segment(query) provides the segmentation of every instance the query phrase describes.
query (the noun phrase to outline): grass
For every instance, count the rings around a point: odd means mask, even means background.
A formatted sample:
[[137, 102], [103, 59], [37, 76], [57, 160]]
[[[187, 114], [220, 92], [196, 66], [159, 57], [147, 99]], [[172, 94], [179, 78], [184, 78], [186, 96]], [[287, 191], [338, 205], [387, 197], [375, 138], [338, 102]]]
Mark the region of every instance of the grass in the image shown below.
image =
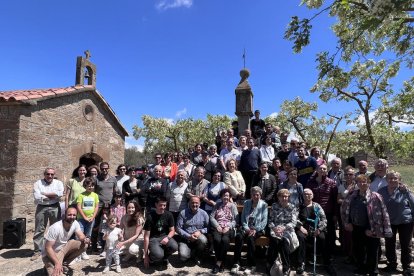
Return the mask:
[[396, 166], [390, 166], [390, 170], [393, 170], [399, 172], [401, 175], [402, 182], [410, 187], [411, 191], [412, 190], [414, 189], [414, 166], [412, 165], [398, 165]]

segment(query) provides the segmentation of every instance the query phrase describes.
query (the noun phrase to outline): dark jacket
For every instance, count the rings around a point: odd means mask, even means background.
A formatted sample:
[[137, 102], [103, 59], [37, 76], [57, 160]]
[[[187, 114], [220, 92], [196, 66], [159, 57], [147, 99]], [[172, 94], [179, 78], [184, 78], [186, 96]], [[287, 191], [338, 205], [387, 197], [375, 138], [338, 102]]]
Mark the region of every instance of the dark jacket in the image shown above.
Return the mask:
[[268, 173], [269, 178], [267, 179], [262, 179], [261, 175], [262, 174], [258, 173], [253, 177], [251, 187], [257, 186], [261, 188], [262, 190], [262, 197], [266, 202], [269, 206], [274, 203], [273, 202], [278, 190], [278, 184], [275, 177], [273, 175], [269, 174]]

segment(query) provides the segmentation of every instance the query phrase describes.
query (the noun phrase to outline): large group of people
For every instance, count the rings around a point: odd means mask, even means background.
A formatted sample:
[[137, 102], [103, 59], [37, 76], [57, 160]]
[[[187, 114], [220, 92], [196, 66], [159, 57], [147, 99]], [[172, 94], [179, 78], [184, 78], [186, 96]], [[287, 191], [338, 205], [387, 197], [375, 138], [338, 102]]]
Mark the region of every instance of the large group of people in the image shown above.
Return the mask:
[[[309, 149], [306, 144], [294, 138], [287, 142], [287, 136], [279, 133], [279, 129], [263, 122], [258, 111], [249, 128], [240, 134], [235, 123], [233, 129], [219, 133], [214, 145], [198, 144], [186, 153], [178, 152], [154, 155], [154, 163], [137, 168], [120, 164], [116, 170], [116, 176], [112, 176], [107, 161], [90, 167], [80, 165], [67, 184], [55, 179], [55, 169], [45, 168], [44, 177], [33, 185], [36, 205], [33, 261], [41, 254], [49, 275], [61, 275], [75, 259], [88, 259], [90, 254], [96, 252], [106, 259], [104, 273], [109, 272], [113, 259], [116, 272], [121, 272], [121, 263], [133, 258], [147, 267], [158, 264], [168, 266], [170, 255], [177, 251], [181, 261], [203, 262], [202, 256], [208, 252], [215, 255], [212, 273], [217, 274], [225, 268], [231, 241], [235, 242], [233, 262], [229, 263], [231, 274], [256, 272], [256, 240], [267, 236], [266, 257], [266, 272], [270, 271], [276, 260], [280, 260], [283, 275], [289, 275], [293, 265], [297, 275], [305, 272], [308, 255], [320, 254], [327, 274], [336, 275], [333, 255], [337, 239], [348, 262], [355, 264], [355, 273], [362, 275], [378, 275], [378, 262], [382, 253], [380, 239], [385, 239], [386, 272], [397, 271], [396, 233], [399, 237], [403, 275], [413, 275], [410, 266], [412, 261], [411, 244], [414, 222], [414, 197], [406, 185], [402, 184], [400, 173], [389, 170], [387, 160], [379, 159], [374, 165], [375, 172], [367, 172], [368, 164], [365, 160], [359, 161], [357, 169], [350, 166], [343, 168], [340, 157], [325, 161], [318, 146]], [[241, 256], [244, 242], [247, 244], [247, 261], [243, 264]], [[45, 235], [47, 222], [51, 225]], [[318, 245], [319, 250], [308, 250]]]

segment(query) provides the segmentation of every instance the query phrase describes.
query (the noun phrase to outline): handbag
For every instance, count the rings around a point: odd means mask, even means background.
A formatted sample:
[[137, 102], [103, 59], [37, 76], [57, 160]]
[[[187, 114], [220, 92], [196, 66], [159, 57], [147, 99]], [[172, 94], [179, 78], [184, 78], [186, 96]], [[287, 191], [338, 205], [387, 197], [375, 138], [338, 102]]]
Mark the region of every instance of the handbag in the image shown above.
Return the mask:
[[278, 256], [274, 262], [270, 270], [270, 276], [283, 276], [283, 267], [282, 263], [280, 259], [280, 256]]

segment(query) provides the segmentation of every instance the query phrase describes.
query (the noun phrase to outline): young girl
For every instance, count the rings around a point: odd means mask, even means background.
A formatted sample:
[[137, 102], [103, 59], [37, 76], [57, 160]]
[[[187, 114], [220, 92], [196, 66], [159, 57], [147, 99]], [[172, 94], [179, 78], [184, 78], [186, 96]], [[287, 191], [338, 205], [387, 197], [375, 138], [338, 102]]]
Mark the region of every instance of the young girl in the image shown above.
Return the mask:
[[120, 260], [119, 253], [120, 255], [120, 250], [117, 246], [119, 242], [123, 240], [123, 231], [117, 227], [117, 218], [114, 216], [109, 216], [107, 221], [108, 229], [106, 229], [103, 238], [106, 242], [107, 247], [106, 252], [106, 265], [103, 273], [107, 273], [110, 269], [111, 263], [113, 258], [116, 265], [116, 272], [121, 274]]
[[[91, 237], [94, 221], [98, 211], [99, 198], [97, 194], [93, 192], [94, 190], [94, 182], [92, 178], [88, 177], [84, 180], [83, 184], [85, 191], [80, 194], [77, 199], [77, 206], [78, 212], [77, 219], [83, 232], [87, 237]], [[82, 259], [87, 260], [90, 258], [85, 251], [82, 255]]]
[[119, 226], [121, 222], [121, 218], [126, 214], [126, 209], [124, 205], [123, 204], [122, 194], [118, 193], [116, 194], [115, 195], [115, 201], [113, 205], [111, 206], [110, 213], [111, 215], [116, 217], [117, 219], [117, 226]]
[[107, 225], [108, 217], [110, 214], [110, 208], [109, 204], [105, 204], [103, 207], [102, 211], [101, 222], [99, 226], [98, 248], [102, 249], [101, 252], [100, 257], [104, 257], [106, 256], [106, 252], [105, 248], [106, 242], [107, 241], [103, 240], [103, 236], [106, 231], [108, 228], [108, 223]]

